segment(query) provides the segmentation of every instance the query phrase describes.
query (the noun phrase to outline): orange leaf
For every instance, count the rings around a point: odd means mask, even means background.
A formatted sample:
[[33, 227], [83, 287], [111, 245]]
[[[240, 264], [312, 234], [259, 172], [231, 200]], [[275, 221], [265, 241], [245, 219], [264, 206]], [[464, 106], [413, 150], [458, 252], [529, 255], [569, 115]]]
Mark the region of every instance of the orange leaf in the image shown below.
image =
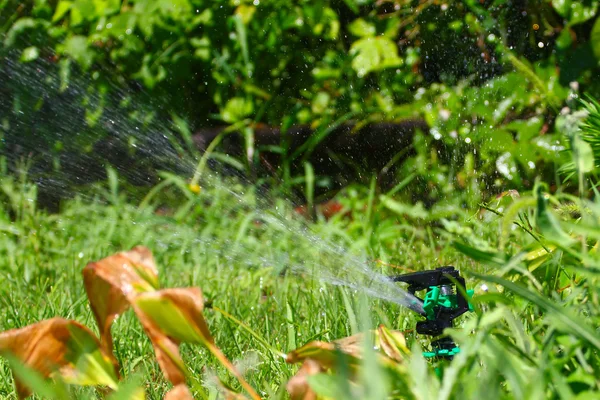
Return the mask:
[[[203, 302], [202, 293], [199, 288], [172, 288], [151, 292], [141, 293], [134, 299], [134, 303], [143, 313], [137, 317], [144, 318], [149, 318], [161, 332], [179, 342], [183, 341], [201, 344], [213, 344], [214, 342], [203, 315]], [[176, 320], [183, 324], [172, 324]]]
[[[77, 322], [60, 318], [53, 318], [23, 328], [10, 330], [0, 334], [0, 352], [14, 355], [26, 366], [38, 372], [45, 378], [57, 373], [70, 382], [82, 385], [107, 385], [114, 389], [117, 385], [117, 371], [112, 364], [109, 356], [102, 352], [99, 341], [90, 330]], [[15, 386], [19, 398], [27, 397], [31, 392], [24, 383], [15, 378]]]
[[193, 398], [188, 388], [185, 384], [181, 384], [177, 385], [165, 395], [164, 400], [193, 400]]
[[404, 354], [409, 354], [403, 334], [398, 331], [389, 330], [381, 324], [376, 331], [369, 331], [367, 335], [361, 333], [332, 342], [313, 341], [287, 354], [286, 359], [288, 363], [304, 362], [302, 368], [288, 381], [287, 390], [293, 400], [316, 400], [316, 395], [310, 388], [307, 381], [307, 377], [329, 370], [334, 367], [340, 356], [345, 357], [345, 363], [351, 368], [351, 372], [355, 372], [360, 365], [364, 345], [363, 341], [368, 340], [381, 351], [377, 354], [378, 362], [385, 367], [397, 370], [405, 368], [401, 362]]
[[309, 386], [307, 378], [310, 376], [323, 372], [323, 368], [315, 360], [307, 359], [303, 364], [299, 371], [288, 381], [286, 388], [292, 400], [317, 400], [317, 395]]
[[175, 385], [185, 382], [186, 369], [178, 350], [178, 344], [182, 342], [202, 344], [236, 377], [244, 389], [255, 399], [261, 399], [258, 395], [216, 345], [211, 335], [203, 315], [203, 304], [202, 293], [199, 288], [175, 288], [143, 293], [136, 296], [134, 300], [134, 309], [144, 327], [154, 346], [157, 359], [166, 377]]
[[286, 362], [291, 363], [297, 363], [309, 359], [316, 361], [323, 367], [327, 369], [331, 368], [340, 354], [347, 357], [352, 366], [357, 366], [362, 351], [361, 342], [364, 338], [364, 334], [361, 333], [331, 342], [313, 341], [287, 354]]
[[134, 309], [153, 345], [157, 360], [166, 378], [175, 385], [179, 385], [185, 382], [186, 369], [179, 352], [179, 343], [183, 341], [194, 343], [214, 343], [202, 315], [203, 303], [200, 288], [180, 289], [166, 289], [154, 292], [142, 293], [134, 299]]
[[380, 347], [388, 357], [398, 362], [402, 362], [405, 355], [411, 353], [407, 347], [405, 338], [402, 332], [389, 330], [383, 324], [378, 327], [378, 335]]
[[202, 292], [197, 288], [187, 288], [158, 290], [158, 273], [150, 250], [140, 245], [129, 251], [122, 252], [87, 265], [83, 272], [85, 285], [89, 300], [101, 333], [101, 343], [106, 350], [112, 353], [112, 340], [110, 329], [115, 318], [132, 306], [152, 343], [158, 363], [166, 378], [178, 389], [173, 393], [179, 393], [185, 385], [187, 370], [179, 352], [179, 343], [184, 342], [201, 344], [207, 347], [216, 358], [236, 376], [242, 385], [255, 399], [259, 397], [215, 344], [202, 313], [203, 309]]
[[112, 354], [112, 338], [110, 330], [113, 322], [117, 316], [126, 311], [135, 295], [142, 292], [158, 289], [158, 272], [151, 251], [144, 247], [138, 246], [129, 251], [118, 253], [98, 261], [89, 263], [83, 270], [84, 283], [90, 304], [99, 328], [102, 345], [106, 352]]

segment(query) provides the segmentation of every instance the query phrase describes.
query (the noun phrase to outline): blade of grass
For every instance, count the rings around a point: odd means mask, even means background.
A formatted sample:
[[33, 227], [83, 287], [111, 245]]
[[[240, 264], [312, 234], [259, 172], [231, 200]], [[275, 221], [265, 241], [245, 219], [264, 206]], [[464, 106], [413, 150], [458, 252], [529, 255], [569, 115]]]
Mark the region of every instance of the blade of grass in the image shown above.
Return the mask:
[[258, 341], [268, 350], [274, 355], [285, 359], [287, 355], [268, 343], [264, 339], [248, 326], [241, 321], [236, 318], [219, 307], [213, 306], [212, 309], [218, 312], [228, 319], [235, 323], [251, 335]]
[[508, 280], [491, 275], [485, 275], [476, 273], [472, 273], [472, 275], [482, 280], [501, 285], [518, 295], [530, 301], [545, 311], [549, 313], [565, 326], [570, 328], [570, 332], [586, 341], [598, 349], [600, 349], [600, 339], [594, 329], [587, 324], [582, 318], [578, 317], [576, 312], [569, 310], [526, 288]]

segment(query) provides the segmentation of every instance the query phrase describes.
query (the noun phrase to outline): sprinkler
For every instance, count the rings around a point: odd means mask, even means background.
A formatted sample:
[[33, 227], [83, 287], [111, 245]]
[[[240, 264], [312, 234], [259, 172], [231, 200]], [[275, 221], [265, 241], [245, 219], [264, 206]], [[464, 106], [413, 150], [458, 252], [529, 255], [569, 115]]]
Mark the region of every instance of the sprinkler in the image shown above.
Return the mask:
[[[390, 277], [393, 282], [401, 282], [409, 284], [408, 291], [414, 295], [418, 291], [427, 290], [424, 299], [417, 297], [417, 301], [421, 302], [423, 311], [419, 313], [426, 319], [416, 323], [416, 330], [418, 334], [426, 335], [436, 338], [443, 334], [444, 329], [454, 327], [454, 319], [469, 311], [474, 311], [470, 302], [474, 290], [466, 290], [465, 281], [453, 266], [446, 266], [429, 271], [424, 271]], [[431, 341], [431, 350], [423, 353], [424, 357], [431, 359], [442, 359], [451, 360], [460, 350], [451, 337], [443, 337]]]

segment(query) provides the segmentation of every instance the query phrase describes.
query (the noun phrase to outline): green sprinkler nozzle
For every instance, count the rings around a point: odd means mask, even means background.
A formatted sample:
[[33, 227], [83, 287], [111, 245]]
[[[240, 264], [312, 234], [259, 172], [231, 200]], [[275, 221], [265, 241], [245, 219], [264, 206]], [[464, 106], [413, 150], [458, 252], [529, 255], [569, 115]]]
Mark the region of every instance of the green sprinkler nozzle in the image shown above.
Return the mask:
[[[409, 292], [414, 295], [416, 291], [427, 290], [424, 299], [416, 298], [422, 302], [422, 315], [425, 319], [417, 323], [416, 329], [417, 333], [437, 337], [442, 335], [444, 330], [454, 326], [454, 319], [468, 311], [474, 311], [470, 301], [473, 295], [473, 290], [466, 290], [465, 281], [453, 266], [446, 266], [429, 271], [423, 271], [391, 277], [392, 281], [407, 283]], [[450, 337], [442, 337], [431, 342], [431, 350], [423, 353], [426, 358], [451, 359], [461, 351]]]

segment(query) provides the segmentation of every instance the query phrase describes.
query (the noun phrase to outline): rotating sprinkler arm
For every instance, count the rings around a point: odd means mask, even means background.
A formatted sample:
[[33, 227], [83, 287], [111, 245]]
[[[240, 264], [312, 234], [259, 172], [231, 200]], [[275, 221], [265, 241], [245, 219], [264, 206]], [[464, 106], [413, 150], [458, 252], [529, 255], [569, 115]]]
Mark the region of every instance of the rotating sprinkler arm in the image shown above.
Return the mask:
[[[473, 294], [472, 290], [466, 290], [465, 281], [453, 266], [448, 266], [429, 271], [424, 271], [390, 277], [392, 281], [407, 283], [409, 292], [414, 295], [416, 291], [427, 290], [426, 294], [424, 299], [416, 298], [422, 302], [423, 311], [419, 313], [427, 319], [417, 322], [416, 329], [417, 333], [435, 337], [442, 335], [444, 330], [454, 326], [453, 320], [468, 311], [472, 311], [472, 307], [469, 301]], [[442, 338], [432, 342], [432, 351], [423, 353], [426, 357], [451, 358], [460, 351], [451, 338]]]

